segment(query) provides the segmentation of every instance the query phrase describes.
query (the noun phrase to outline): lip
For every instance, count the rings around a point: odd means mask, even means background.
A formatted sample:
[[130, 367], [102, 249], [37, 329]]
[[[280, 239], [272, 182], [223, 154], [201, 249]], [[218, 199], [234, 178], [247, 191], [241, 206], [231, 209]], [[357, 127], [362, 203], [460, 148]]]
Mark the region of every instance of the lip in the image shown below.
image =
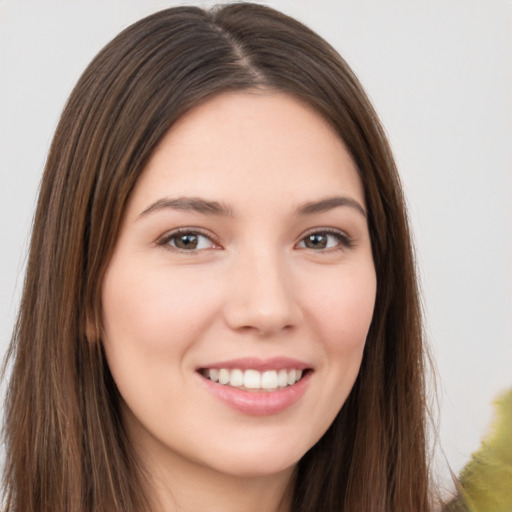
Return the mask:
[[297, 369], [302, 370], [311, 369], [311, 365], [305, 363], [296, 359], [285, 357], [276, 357], [267, 359], [253, 358], [246, 358], [232, 359], [228, 361], [224, 361], [206, 364], [197, 369], [239, 369], [244, 370], [253, 369], [259, 371], [289, 369]]
[[[284, 411], [300, 400], [307, 389], [313, 372], [311, 367], [303, 362], [289, 358], [279, 357], [270, 359], [247, 358], [237, 359], [206, 365], [198, 369], [197, 374], [208, 391], [223, 403], [237, 411], [250, 416], [268, 416], [278, 414]], [[272, 391], [254, 390], [249, 391], [213, 382], [199, 373], [201, 368], [216, 369], [239, 369], [243, 370], [252, 369], [260, 371], [271, 370], [289, 369], [293, 368], [303, 370], [308, 370], [302, 378], [294, 384], [281, 389]]]

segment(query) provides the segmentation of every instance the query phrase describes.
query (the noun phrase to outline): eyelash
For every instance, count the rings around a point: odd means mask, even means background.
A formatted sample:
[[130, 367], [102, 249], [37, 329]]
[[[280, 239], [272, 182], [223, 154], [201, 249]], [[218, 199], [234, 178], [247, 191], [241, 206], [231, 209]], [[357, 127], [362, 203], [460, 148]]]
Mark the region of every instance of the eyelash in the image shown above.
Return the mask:
[[[206, 249], [190, 249], [190, 250], [173, 247], [170, 242], [184, 235], [188, 235], [198, 237], [202, 237], [207, 239], [214, 245], [219, 245], [212, 236], [201, 231], [195, 228], [181, 228], [167, 234], [157, 241], [156, 245], [164, 247], [174, 251], [193, 254]], [[353, 241], [348, 235], [341, 231], [330, 228], [325, 228], [323, 229], [316, 229], [307, 233], [300, 239], [299, 244], [305, 242], [305, 240], [313, 235], [318, 235], [331, 236], [337, 239], [338, 245], [334, 247], [324, 248], [316, 250], [309, 248], [315, 252], [326, 252], [337, 251], [347, 249], [353, 247]], [[303, 247], [300, 249], [308, 249], [308, 247]]]
[[313, 235], [324, 235], [331, 236], [337, 239], [339, 245], [331, 248], [319, 249], [314, 252], [325, 252], [348, 249], [353, 246], [353, 240], [345, 233], [341, 231], [331, 228], [324, 228], [322, 229], [315, 229], [305, 234], [301, 239], [299, 243], [303, 242], [309, 237]]
[[205, 238], [209, 240], [213, 245], [218, 245], [212, 236], [201, 231], [196, 228], [180, 228], [165, 235], [159, 240], [157, 242], [157, 246], [162, 246], [175, 251], [187, 253], [195, 253], [199, 251], [205, 249], [190, 249], [192, 250], [181, 249], [177, 247], [174, 247], [169, 243], [173, 240], [177, 239], [181, 236], [188, 235]]

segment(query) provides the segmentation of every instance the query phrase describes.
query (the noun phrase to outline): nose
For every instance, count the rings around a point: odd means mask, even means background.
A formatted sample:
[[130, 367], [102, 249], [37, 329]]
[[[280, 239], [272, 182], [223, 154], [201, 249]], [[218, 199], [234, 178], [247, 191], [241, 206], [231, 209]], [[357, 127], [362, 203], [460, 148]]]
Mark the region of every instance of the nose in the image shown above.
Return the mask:
[[293, 275], [284, 257], [274, 254], [269, 251], [255, 251], [252, 255], [243, 255], [232, 270], [230, 279], [229, 296], [226, 301], [224, 314], [226, 321], [230, 328], [239, 331], [252, 331], [261, 336], [274, 335], [284, 330], [289, 330], [297, 326], [302, 318], [302, 311], [298, 301], [296, 285]]

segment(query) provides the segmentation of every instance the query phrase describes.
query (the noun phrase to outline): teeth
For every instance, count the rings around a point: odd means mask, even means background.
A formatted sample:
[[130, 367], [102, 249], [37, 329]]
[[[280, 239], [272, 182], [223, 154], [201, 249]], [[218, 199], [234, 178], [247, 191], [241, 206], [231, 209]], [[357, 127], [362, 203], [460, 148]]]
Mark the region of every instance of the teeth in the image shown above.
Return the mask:
[[220, 371], [219, 369], [219, 383], [224, 385], [229, 383], [230, 381], [230, 374], [229, 370], [225, 369], [221, 369]]
[[269, 390], [276, 389], [277, 389], [278, 385], [278, 381], [277, 372], [275, 371], [266, 371], [262, 373], [261, 380], [261, 388]]
[[278, 383], [279, 387], [285, 387], [288, 383], [288, 377], [287, 372], [284, 368], [283, 370], [280, 370], [278, 374]]
[[[245, 370], [243, 377], [243, 384], [245, 388], [250, 389], [261, 389], [261, 375], [259, 371], [253, 370]], [[229, 384], [232, 386], [236, 386], [231, 379]], [[233, 370], [232, 374], [237, 371]]]
[[239, 369], [208, 369], [203, 372], [203, 375], [213, 381], [221, 384], [239, 388], [242, 387], [255, 390], [259, 389], [268, 390], [274, 390], [292, 385], [301, 379], [303, 372], [297, 369], [283, 369], [278, 371], [272, 370], [262, 372], [252, 369], [243, 371]]
[[245, 384], [245, 378], [244, 373], [240, 370], [236, 369], [231, 371], [231, 373], [229, 383], [230, 385], [235, 387], [239, 387]]

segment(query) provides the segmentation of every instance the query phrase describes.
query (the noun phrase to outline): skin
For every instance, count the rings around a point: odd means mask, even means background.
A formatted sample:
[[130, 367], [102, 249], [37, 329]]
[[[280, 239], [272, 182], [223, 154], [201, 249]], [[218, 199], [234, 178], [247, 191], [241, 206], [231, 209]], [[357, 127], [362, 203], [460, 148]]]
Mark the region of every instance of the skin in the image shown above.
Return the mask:
[[[269, 91], [224, 93], [191, 110], [176, 123], [161, 141], [133, 191], [102, 289], [104, 331], [102, 336], [110, 369], [121, 394], [128, 433], [148, 471], [161, 510], [193, 511], [207, 508], [212, 511], [287, 511], [295, 464], [323, 435], [344, 403], [358, 373], [375, 300], [376, 280], [367, 223], [362, 182], [344, 144], [326, 121], [312, 109], [290, 95]], [[238, 411], [211, 393], [197, 370], [215, 362], [244, 357], [278, 357], [296, 358], [311, 367], [305, 392], [296, 403], [275, 414], [255, 416]], [[230, 210], [221, 215], [165, 205], [165, 200], [190, 197], [216, 202]], [[331, 205], [322, 211], [297, 214], [299, 206], [337, 196], [347, 197], [352, 204]], [[194, 251], [179, 244], [184, 239], [172, 234], [183, 227], [198, 244]]]

